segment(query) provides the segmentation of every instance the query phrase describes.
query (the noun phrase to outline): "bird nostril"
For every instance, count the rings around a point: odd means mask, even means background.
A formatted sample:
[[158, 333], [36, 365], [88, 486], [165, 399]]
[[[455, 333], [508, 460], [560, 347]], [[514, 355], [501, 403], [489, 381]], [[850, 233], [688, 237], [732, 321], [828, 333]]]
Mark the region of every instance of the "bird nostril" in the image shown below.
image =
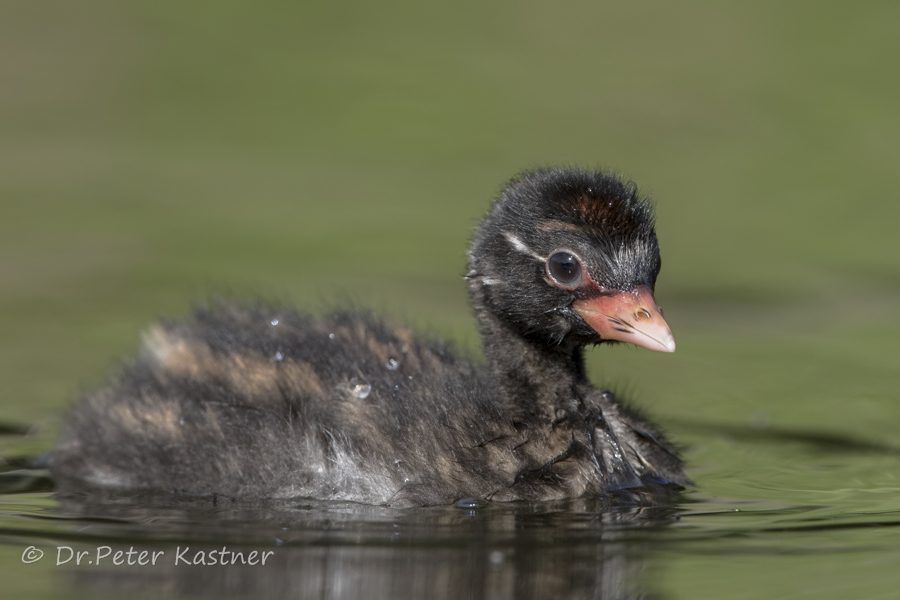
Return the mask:
[[651, 319], [651, 314], [646, 308], [640, 308], [635, 311], [634, 315], [637, 321]]
[[663, 316], [664, 316], [664, 312], [662, 308], [663, 307], [657, 306], [657, 309], [660, 315]]

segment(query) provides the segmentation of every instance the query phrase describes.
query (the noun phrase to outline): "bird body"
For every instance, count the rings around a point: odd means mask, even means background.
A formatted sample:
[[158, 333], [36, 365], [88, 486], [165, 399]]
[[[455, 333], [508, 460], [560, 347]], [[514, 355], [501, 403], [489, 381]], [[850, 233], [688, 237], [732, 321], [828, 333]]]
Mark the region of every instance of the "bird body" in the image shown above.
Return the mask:
[[509, 183], [479, 227], [470, 250], [467, 279], [487, 362], [465, 359], [451, 347], [359, 310], [313, 315], [278, 306], [217, 301], [196, 310], [193, 320], [163, 322], [146, 333], [139, 355], [110, 386], [86, 396], [74, 410], [51, 457], [51, 470], [62, 485], [251, 498], [317, 498], [401, 506], [451, 503], [462, 498], [537, 501], [603, 495], [615, 490], [688, 483], [675, 449], [645, 420], [626, 408], [610, 393], [590, 386], [581, 355], [586, 344], [628, 341], [666, 352], [675, 348], [671, 335], [651, 295], [660, 263], [649, 203], [615, 177], [592, 171], [548, 169], [528, 172]]

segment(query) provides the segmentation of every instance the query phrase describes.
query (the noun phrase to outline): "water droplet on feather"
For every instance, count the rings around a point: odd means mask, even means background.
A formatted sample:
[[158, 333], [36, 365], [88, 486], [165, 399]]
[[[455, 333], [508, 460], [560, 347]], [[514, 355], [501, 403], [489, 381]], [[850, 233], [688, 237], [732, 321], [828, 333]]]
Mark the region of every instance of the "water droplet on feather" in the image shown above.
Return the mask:
[[371, 384], [355, 384], [351, 389], [351, 393], [356, 397], [360, 399], [365, 399], [370, 395], [371, 391]]

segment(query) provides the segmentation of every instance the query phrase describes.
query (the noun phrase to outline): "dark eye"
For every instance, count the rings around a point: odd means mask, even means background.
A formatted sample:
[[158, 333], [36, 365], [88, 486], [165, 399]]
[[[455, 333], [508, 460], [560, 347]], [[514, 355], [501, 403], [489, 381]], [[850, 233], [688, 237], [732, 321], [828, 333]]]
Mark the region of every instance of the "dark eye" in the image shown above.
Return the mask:
[[574, 255], [568, 252], [562, 251], [551, 255], [547, 261], [547, 271], [551, 278], [559, 285], [566, 288], [573, 288], [577, 287], [581, 280], [582, 269], [579, 261]]

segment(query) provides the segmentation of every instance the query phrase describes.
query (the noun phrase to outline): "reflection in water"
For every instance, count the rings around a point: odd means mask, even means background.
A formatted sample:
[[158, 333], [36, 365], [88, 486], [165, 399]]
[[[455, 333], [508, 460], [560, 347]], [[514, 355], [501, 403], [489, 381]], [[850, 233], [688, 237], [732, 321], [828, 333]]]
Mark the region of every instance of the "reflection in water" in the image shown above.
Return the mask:
[[[609, 502], [581, 501], [536, 505], [488, 504], [472, 509], [449, 507], [398, 509], [305, 501], [253, 507], [222, 506], [222, 501], [180, 499], [177, 505], [159, 503], [159, 499], [94, 497], [62, 497], [59, 512], [70, 518], [75, 514], [82, 525], [77, 539], [67, 543], [76, 551], [87, 551], [81, 565], [60, 567], [61, 585], [92, 593], [235, 597], [354, 598], [646, 598], [647, 565], [644, 556], [650, 537], [647, 533], [674, 520], [673, 499], [621, 497]], [[160, 553], [156, 566], [113, 565], [114, 552], [133, 549], [132, 563], [142, 550]], [[269, 553], [265, 564], [207, 565], [186, 563], [235, 558], [232, 552], [242, 552], [245, 560], [253, 550]], [[99, 566], [83, 564], [95, 558], [99, 546], [109, 546], [113, 552]]]

